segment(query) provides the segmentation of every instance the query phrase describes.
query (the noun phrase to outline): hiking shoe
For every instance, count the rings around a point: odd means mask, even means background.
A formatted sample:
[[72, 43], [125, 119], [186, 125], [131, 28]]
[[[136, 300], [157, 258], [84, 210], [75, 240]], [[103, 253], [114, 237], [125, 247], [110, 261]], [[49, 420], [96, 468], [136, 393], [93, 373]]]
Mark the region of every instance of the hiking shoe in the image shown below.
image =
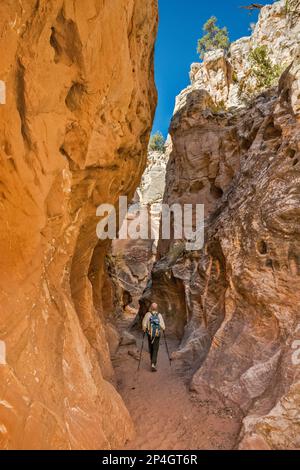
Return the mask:
[[156, 365], [152, 364], [151, 368], [152, 372], [157, 372], [157, 368]]

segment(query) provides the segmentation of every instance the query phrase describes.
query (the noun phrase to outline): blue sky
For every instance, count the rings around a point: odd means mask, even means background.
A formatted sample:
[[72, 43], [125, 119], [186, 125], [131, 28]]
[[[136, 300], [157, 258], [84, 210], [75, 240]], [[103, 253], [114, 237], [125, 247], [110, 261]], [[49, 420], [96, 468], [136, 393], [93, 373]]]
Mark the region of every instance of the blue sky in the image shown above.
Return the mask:
[[[252, 0], [159, 0], [160, 22], [156, 48], [155, 65], [156, 83], [158, 90], [159, 98], [153, 130], [153, 132], [160, 130], [166, 137], [174, 108], [175, 98], [183, 88], [189, 84], [189, 72], [191, 63], [200, 61], [196, 51], [197, 47], [197, 40], [202, 36], [202, 26], [210, 16], [215, 15], [218, 19], [219, 27], [228, 26], [231, 41], [250, 34], [249, 28], [251, 22], [257, 22], [258, 10], [254, 11], [250, 16], [247, 10], [239, 9], [241, 5], [250, 5]], [[273, 0], [258, 0], [262, 5], [273, 3]]]

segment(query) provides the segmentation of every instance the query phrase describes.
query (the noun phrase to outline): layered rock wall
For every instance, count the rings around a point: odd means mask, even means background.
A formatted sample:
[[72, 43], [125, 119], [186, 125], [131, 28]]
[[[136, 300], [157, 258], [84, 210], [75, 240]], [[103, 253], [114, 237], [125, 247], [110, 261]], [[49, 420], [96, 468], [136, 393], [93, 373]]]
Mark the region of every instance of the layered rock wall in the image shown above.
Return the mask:
[[266, 47], [267, 57], [273, 66], [277, 66], [279, 74], [292, 62], [299, 44], [300, 30], [300, 7], [299, 0], [280, 0], [261, 9], [259, 20], [255, 26], [251, 36], [242, 38], [232, 43], [228, 54], [222, 50], [212, 51], [206, 54], [202, 63], [192, 63], [190, 74], [191, 86], [182, 92], [177, 98], [175, 111], [185, 103], [185, 99], [193, 90], [204, 89], [210, 93], [214, 103], [215, 110], [225, 110], [231, 107], [242, 106], [257, 93], [258, 84], [257, 78], [253, 72], [253, 64], [250, 57], [250, 52], [262, 47]]
[[127, 238], [126, 240], [118, 239], [113, 241], [111, 255], [107, 257], [108, 267], [114, 286], [116, 312], [121, 312], [128, 306], [134, 309], [138, 308], [140, 298], [147, 284], [156, 255], [158, 242], [162, 203], [165, 187], [166, 166], [169, 155], [167, 148], [165, 152], [149, 151], [148, 156], [147, 166], [133, 200], [129, 203], [127, 216], [125, 221], [129, 232], [135, 228], [142, 236], [137, 240], [133, 238]]
[[157, 20], [156, 0], [49, 0], [13, 2], [5, 0], [0, 4], [0, 79], [6, 87], [6, 105], [1, 94], [0, 115], [0, 217], [1, 221], [0, 238], [1, 267], [0, 286], [0, 448], [5, 449], [94, 449], [118, 447], [133, 434], [132, 422], [120, 397], [110, 382], [113, 377], [106, 326], [109, 298], [103, 260], [110, 245], [99, 241], [96, 236], [96, 207], [102, 203], [116, 204], [120, 193], [132, 198], [145, 167], [148, 139], [156, 102], [156, 94], [153, 77], [153, 51]]
[[[300, 316], [299, 312], [300, 240], [299, 236], [300, 176], [300, 125], [299, 102], [300, 56], [294, 45], [294, 34], [299, 22], [283, 16], [282, 1], [263, 9], [251, 41], [264, 37], [267, 43], [270, 24], [290, 24], [286, 31], [274, 28], [274, 33], [281, 45], [282, 36], [293, 38], [282, 50], [284, 62], [290, 56], [290, 61], [277, 86], [253, 97], [246, 107], [241, 100], [238, 106], [220, 110], [215, 106], [220, 98], [220, 82], [224, 83], [224, 59], [214, 62], [216, 74], [211, 75], [211, 81], [203, 80], [200, 72], [195, 82], [179, 96], [170, 129], [173, 148], [167, 168], [167, 183], [164, 199], [165, 203], [204, 203], [206, 208], [205, 243], [203, 250], [188, 253], [182, 241], [159, 241], [159, 258], [152, 271], [152, 286], [146, 291], [142, 300], [141, 315], [152, 301], [157, 301], [166, 316], [169, 330], [174, 331], [182, 340], [180, 349], [172, 357], [184, 371], [190, 370], [192, 378], [191, 386], [201, 400], [214, 401], [233, 408], [244, 416], [240, 437], [235, 446], [245, 449], [294, 449], [300, 447], [299, 434], [299, 348]], [[200, 70], [208, 66], [204, 62]]]

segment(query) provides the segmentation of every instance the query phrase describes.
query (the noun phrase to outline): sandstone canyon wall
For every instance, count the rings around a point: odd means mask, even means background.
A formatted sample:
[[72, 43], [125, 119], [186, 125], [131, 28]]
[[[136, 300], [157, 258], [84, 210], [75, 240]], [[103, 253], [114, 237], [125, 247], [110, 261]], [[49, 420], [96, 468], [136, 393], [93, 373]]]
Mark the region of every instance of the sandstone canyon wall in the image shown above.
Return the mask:
[[139, 300], [147, 284], [156, 256], [159, 233], [161, 208], [165, 188], [166, 166], [169, 156], [166, 145], [166, 152], [148, 151], [148, 157], [147, 166], [135, 195], [129, 206], [126, 222], [129, 228], [137, 227], [138, 232], [143, 225], [145, 229], [145, 235], [148, 235], [148, 239], [141, 239], [137, 240], [133, 239], [122, 240], [118, 239], [113, 241], [111, 255], [107, 256], [108, 270], [113, 281], [113, 286], [115, 310], [116, 315], [121, 314], [126, 307], [133, 308], [132, 312], [137, 311], [139, 304]]
[[[177, 363], [192, 374], [191, 386], [200, 399], [221, 402], [234, 408], [243, 416], [241, 434], [235, 446], [244, 449], [294, 449], [300, 447], [300, 366], [299, 362], [300, 318], [300, 224], [300, 66], [299, 35], [300, 28], [299, 1], [287, 2], [294, 7], [288, 10], [282, 0], [262, 9], [259, 20], [251, 38], [244, 38], [232, 45], [229, 58], [221, 51], [208, 54], [202, 64], [193, 64], [191, 73], [192, 83], [178, 98], [170, 130], [173, 148], [168, 165], [164, 202], [169, 203], [204, 203], [206, 210], [205, 247], [200, 251], [186, 252], [182, 242], [160, 240], [159, 258], [152, 271], [152, 284], [144, 293], [140, 314], [144, 313], [150, 302], [156, 300], [166, 315], [169, 327], [182, 339], [180, 350], [172, 356]], [[260, 93], [255, 91], [255, 81], [252, 96], [237, 93], [251, 76], [244, 73], [250, 68], [248, 52], [263, 42], [268, 44], [273, 64], [285, 63], [286, 68], [277, 85]]]
[[102, 449], [120, 447], [133, 433], [132, 421], [120, 397], [113, 386], [113, 373], [109, 352], [109, 335], [106, 328], [107, 319], [108, 285], [104, 270], [104, 257], [110, 245], [98, 241], [96, 234], [96, 207], [103, 202], [115, 204], [120, 194], [132, 198], [146, 165], [148, 140], [156, 102], [156, 94], [153, 77], [153, 51], [157, 20], [156, 0], [24, 0], [20, 2], [2, 0], [0, 4], [0, 67], [1, 93], [0, 116], [0, 224], [0, 449]]

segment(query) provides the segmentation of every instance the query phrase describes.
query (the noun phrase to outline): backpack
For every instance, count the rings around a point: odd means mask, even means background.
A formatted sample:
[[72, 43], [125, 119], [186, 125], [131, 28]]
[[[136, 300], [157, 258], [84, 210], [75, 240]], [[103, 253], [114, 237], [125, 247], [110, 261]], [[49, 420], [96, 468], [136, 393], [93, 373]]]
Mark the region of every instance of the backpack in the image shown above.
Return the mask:
[[158, 313], [152, 313], [150, 318], [149, 321], [149, 326], [150, 330], [148, 332], [149, 335], [153, 342], [155, 338], [160, 336], [161, 329], [160, 324]]

